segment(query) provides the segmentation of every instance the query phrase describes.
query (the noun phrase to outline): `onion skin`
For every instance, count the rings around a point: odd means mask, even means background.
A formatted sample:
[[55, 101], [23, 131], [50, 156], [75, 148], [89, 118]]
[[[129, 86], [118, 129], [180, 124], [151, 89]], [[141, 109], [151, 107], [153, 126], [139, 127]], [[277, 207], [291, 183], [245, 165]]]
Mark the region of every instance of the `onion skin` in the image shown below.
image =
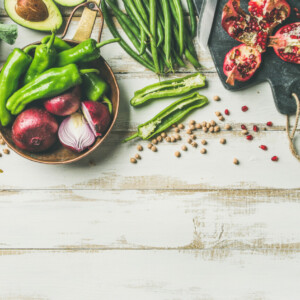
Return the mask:
[[84, 115], [95, 135], [96, 136], [102, 136], [107, 130], [111, 122], [111, 116], [109, 110], [106, 105], [103, 104], [98, 102], [90, 101], [84, 101], [82, 104], [82, 110]]
[[41, 152], [46, 150], [50, 148], [57, 140], [58, 123], [55, 118], [48, 112], [44, 109], [38, 108], [30, 108], [21, 113], [16, 119], [12, 127], [12, 138], [17, 147], [30, 152]]
[[58, 132], [58, 136], [60, 141], [63, 146], [73, 151], [78, 153], [82, 152], [91, 146], [92, 146], [96, 139], [96, 138], [90, 127], [84, 117], [81, 113], [75, 113], [70, 116], [64, 119], [59, 128]]
[[55, 115], [62, 116], [67, 116], [72, 114], [76, 112], [80, 107], [80, 105], [81, 91], [79, 86], [77, 86], [63, 94], [47, 100], [44, 102], [44, 106], [47, 111]]

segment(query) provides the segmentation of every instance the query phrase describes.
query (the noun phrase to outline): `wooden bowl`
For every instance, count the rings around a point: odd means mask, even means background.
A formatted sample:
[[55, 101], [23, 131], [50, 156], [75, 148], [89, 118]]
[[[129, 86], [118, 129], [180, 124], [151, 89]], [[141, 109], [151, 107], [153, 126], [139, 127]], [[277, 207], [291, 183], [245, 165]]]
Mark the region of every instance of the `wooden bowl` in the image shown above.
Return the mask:
[[[115, 77], [110, 67], [104, 59], [102, 57], [92, 62], [93, 68], [99, 69], [102, 78], [109, 84], [110, 88], [110, 93], [109, 97], [112, 102], [113, 108], [112, 117], [112, 121], [107, 131], [103, 137], [98, 137], [92, 147], [80, 153], [76, 153], [64, 147], [57, 140], [57, 143], [47, 151], [39, 153], [32, 153], [23, 150], [17, 147], [14, 143], [12, 139], [12, 125], [5, 127], [0, 126], [0, 132], [8, 146], [15, 152], [23, 157], [32, 161], [47, 164], [66, 164], [74, 162], [80, 160], [88, 155], [101, 145], [101, 144], [109, 134], [113, 127], [117, 117], [119, 106], [119, 88]], [[74, 47], [79, 43], [71, 40], [64, 40]], [[37, 105], [40, 100], [36, 100]], [[32, 44], [40, 44], [39, 42]], [[88, 100], [87, 98], [82, 100]]]

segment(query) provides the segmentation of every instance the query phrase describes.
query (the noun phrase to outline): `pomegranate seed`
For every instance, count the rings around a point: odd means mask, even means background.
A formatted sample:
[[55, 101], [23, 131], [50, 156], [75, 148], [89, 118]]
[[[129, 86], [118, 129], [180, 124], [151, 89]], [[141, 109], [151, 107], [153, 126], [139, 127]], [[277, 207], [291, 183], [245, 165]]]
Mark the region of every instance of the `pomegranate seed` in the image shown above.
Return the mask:
[[299, 9], [295, 7], [294, 10], [295, 12], [299, 12]]
[[241, 129], [246, 130], [248, 129], [246, 127], [243, 123], [241, 126]]
[[268, 150], [267, 146], [263, 145], [262, 145], [258, 147], [265, 151]]
[[224, 113], [227, 115], [231, 114], [230, 113], [228, 109], [225, 109]]
[[256, 133], [257, 132], [259, 131], [259, 128], [255, 125], [254, 124], [253, 129]]
[[296, 17], [299, 18], [300, 18], [300, 13], [296, 13]]
[[243, 106], [242, 109], [243, 113], [244, 112], [248, 111], [248, 107], [247, 106]]
[[270, 121], [266, 123], [266, 125], [271, 127], [272, 125], [273, 127], [273, 123]]
[[280, 159], [276, 156], [274, 156], [270, 159], [273, 161], [278, 161]]
[[253, 140], [253, 136], [251, 135], [247, 135], [246, 138], [248, 140]]

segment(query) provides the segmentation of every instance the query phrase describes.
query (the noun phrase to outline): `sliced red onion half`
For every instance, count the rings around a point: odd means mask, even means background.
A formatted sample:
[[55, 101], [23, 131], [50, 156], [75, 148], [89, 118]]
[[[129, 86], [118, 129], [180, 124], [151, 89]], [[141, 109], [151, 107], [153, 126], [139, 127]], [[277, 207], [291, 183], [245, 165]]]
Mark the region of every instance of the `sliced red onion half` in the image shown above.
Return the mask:
[[58, 136], [61, 143], [66, 147], [76, 152], [81, 152], [91, 146], [95, 141], [95, 136], [93, 132], [84, 117], [81, 113], [75, 113], [65, 119], [64, 119], [59, 128], [58, 132]]

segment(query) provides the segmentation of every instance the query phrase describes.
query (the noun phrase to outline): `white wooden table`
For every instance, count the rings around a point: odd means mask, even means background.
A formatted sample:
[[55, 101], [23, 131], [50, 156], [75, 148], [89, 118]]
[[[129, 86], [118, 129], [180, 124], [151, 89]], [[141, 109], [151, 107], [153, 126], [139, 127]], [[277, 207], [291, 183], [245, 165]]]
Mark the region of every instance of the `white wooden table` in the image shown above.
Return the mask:
[[[112, 133], [100, 149], [84, 160], [71, 165], [49, 166], [29, 162], [14, 153], [0, 157], [0, 168], [5, 172], [0, 175], [0, 299], [221, 299], [300, 299], [300, 172], [299, 163], [289, 152], [285, 130], [285, 118], [276, 111], [268, 83], [237, 93], [230, 93], [223, 88], [216, 74], [210, 55], [199, 51], [199, 55], [209, 86], [200, 92], [212, 100], [208, 106], [194, 113], [188, 119], [202, 121], [217, 120], [213, 112], [228, 108], [231, 113], [224, 123], [232, 124], [233, 130], [212, 134], [196, 133], [198, 144], [203, 137], [208, 140], [207, 155], [200, 154], [200, 148], [191, 148], [178, 159], [173, 154], [183, 143], [169, 144], [165, 142], [159, 145], [157, 153], [150, 152], [143, 141], [142, 160], [135, 165], [129, 163], [129, 158], [135, 154], [138, 141], [122, 145], [120, 141], [134, 131], [137, 125], [155, 114], [175, 99], [156, 101], [144, 108], [134, 110], [128, 103], [135, 90], [158, 81], [157, 77], [133, 61], [117, 44], [103, 48], [102, 54], [112, 67], [120, 84], [121, 102], [119, 117]], [[15, 46], [21, 47], [42, 38], [43, 34], [19, 27], [19, 37]], [[250, 143], [240, 132], [241, 123], [250, 128], [255, 124], [261, 129]], [[0, 61], [4, 61], [13, 47], [0, 43]], [[69, 35], [73, 35], [79, 18], [74, 19]], [[194, 70], [190, 67], [173, 76], [178, 77]], [[264, 131], [266, 121], [272, 121], [275, 125]], [[112, 37], [106, 27], [102, 39]], [[211, 99], [217, 94], [223, 99], [218, 103]], [[223, 137], [227, 139], [227, 145], [221, 145], [218, 140]], [[263, 143], [270, 149], [265, 152], [258, 148]], [[276, 164], [269, 158], [278, 154], [279, 160]], [[240, 160], [239, 167], [232, 163], [234, 156]], [[1, 21], [11, 22], [2, 11]], [[241, 112], [243, 104], [250, 108], [246, 113]]]

